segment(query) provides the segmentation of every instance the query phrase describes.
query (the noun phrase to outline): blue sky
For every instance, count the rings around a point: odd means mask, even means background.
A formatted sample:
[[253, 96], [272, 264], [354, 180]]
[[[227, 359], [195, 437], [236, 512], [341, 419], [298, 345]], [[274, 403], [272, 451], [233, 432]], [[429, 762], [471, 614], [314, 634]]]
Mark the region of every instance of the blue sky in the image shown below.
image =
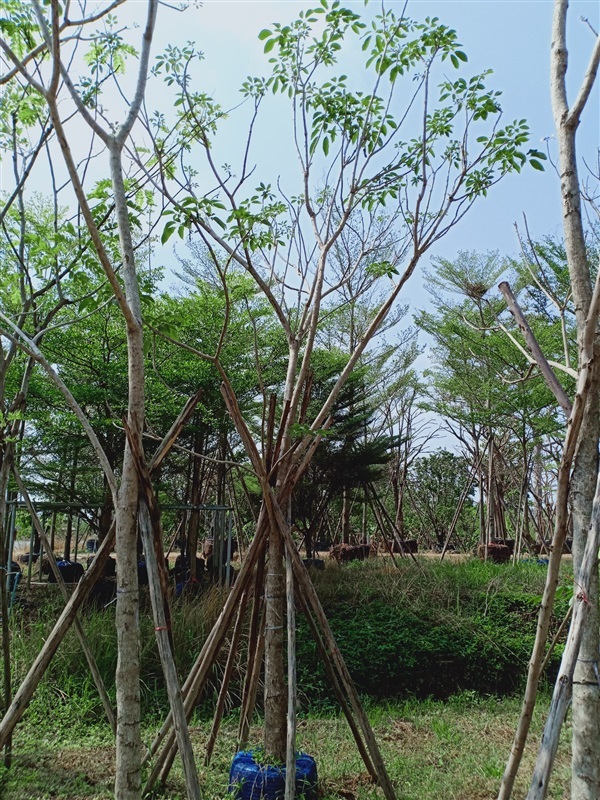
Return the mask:
[[[408, 15], [416, 19], [434, 15], [455, 29], [469, 59], [467, 74], [490, 68], [494, 71], [489, 83], [503, 92], [504, 120], [527, 118], [531, 128], [531, 147], [545, 149], [545, 140], [554, 136], [549, 90], [549, 63], [553, 0], [414, 0], [408, 3]], [[206, 0], [202, 5], [191, 3], [183, 14], [161, 5], [153, 48], [154, 57], [169, 44], [183, 45], [190, 40], [206, 55], [195, 76], [194, 89], [213, 95], [227, 109], [240, 103], [239, 87], [248, 74], [266, 74], [269, 68], [257, 33], [275, 20], [286, 22], [312, 3], [279, 0]], [[514, 226], [526, 214], [533, 237], [560, 233], [561, 220], [559, 180], [551, 164], [543, 174], [528, 167], [521, 175], [509, 176], [472, 210], [464, 220], [423, 260], [426, 268], [432, 254], [453, 258], [459, 250], [496, 250], [515, 255], [518, 249]], [[594, 29], [600, 29], [600, 4], [595, 0], [571, 0], [569, 13], [570, 93], [573, 98], [585, 71], [595, 36], [581, 19], [586, 16]], [[263, 121], [255, 158], [269, 166], [276, 161], [290, 120], [272, 114]], [[584, 115], [579, 137], [579, 153], [592, 164], [596, 161], [600, 134], [599, 82]], [[221, 161], [234, 162], [243, 145], [245, 126], [235, 112], [224, 124], [218, 138]], [[130, 0], [118, 10], [119, 21], [144, 24], [147, 0]], [[155, 81], [150, 84], [147, 100], [148, 107], [164, 110], [173, 103], [171, 92]], [[410, 282], [401, 299], [416, 309], [428, 302], [419, 273]], [[71, 124], [71, 137], [76, 149], [88, 150], [89, 129], [75, 122]], [[122, 119], [118, 95], [105, 95], [104, 102], [112, 119]], [[177, 265], [171, 242], [154, 258], [169, 267]], [[381, 6], [375, 1], [366, 6], [362, 2], [345, 2], [366, 16], [376, 13]], [[102, 156], [93, 163], [91, 175], [106, 175], [106, 159]], [[7, 184], [12, 180], [7, 160], [2, 164]], [[131, 40], [139, 45], [140, 29], [131, 29]], [[404, 4], [393, 0], [386, 4], [399, 12]], [[256, 174], [256, 183], [264, 179], [260, 167]], [[343, 66], [349, 72], [352, 68], [352, 60]], [[45, 185], [43, 171], [37, 185]]]

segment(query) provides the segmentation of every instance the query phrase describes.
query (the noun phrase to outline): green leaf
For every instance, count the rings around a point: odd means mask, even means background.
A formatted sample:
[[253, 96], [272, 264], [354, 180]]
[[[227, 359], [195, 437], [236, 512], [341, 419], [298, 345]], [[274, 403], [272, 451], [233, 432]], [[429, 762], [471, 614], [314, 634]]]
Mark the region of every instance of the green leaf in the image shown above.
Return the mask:
[[262, 29], [258, 35], [258, 39], [262, 41], [270, 37], [272, 32], [268, 29]]
[[272, 38], [267, 41], [265, 45], [264, 50], [265, 53], [269, 53], [274, 47], [277, 41], [277, 38]]
[[531, 166], [535, 169], [539, 171], [545, 171], [543, 164], [541, 164], [538, 160], [532, 159], [530, 161]]
[[168, 240], [173, 234], [176, 228], [175, 222], [171, 221], [165, 226], [161, 238], [161, 244], [165, 244]]

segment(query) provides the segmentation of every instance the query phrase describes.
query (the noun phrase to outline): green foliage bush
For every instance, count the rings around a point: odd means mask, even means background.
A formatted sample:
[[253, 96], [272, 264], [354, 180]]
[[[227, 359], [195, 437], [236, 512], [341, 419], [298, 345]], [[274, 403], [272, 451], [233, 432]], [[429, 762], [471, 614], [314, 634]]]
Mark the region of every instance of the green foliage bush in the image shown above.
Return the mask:
[[[461, 564], [420, 563], [420, 568], [408, 562], [399, 564], [401, 569], [381, 571], [371, 563], [353, 564], [340, 568], [333, 567], [315, 578], [331, 627], [359, 691], [375, 698], [410, 696], [444, 698], [461, 691], [500, 695], [512, 693], [523, 685], [535, 635], [537, 613], [546, 572], [539, 564], [497, 565], [472, 560]], [[299, 681], [306, 704], [326, 702], [333, 696], [306, 622], [301, 620], [298, 636]], [[563, 592], [556, 605], [552, 629], [556, 630], [568, 607], [568, 592]], [[548, 676], [552, 678], [557, 668], [562, 648], [557, 647], [549, 665]], [[568, 572], [562, 577], [566, 586], [569, 581]]]
[[[462, 563], [443, 563], [421, 560], [417, 563], [399, 559], [397, 568], [381, 560], [338, 565], [328, 563], [325, 571], [312, 576], [340, 648], [360, 693], [377, 699], [416, 696], [443, 699], [458, 692], [503, 695], [516, 691], [523, 683], [535, 633], [537, 612], [545, 578], [545, 569], [536, 564], [498, 565], [472, 560]], [[104, 714], [76, 635], [71, 631], [55, 656], [29, 710], [44, 726], [49, 706], [73, 716], [73, 721], [101, 719]], [[173, 627], [176, 660], [181, 678], [186, 677], [224, 601], [224, 590], [214, 588], [196, 600], [173, 603]], [[12, 651], [14, 684], [21, 681], [61, 610], [59, 594], [47, 595], [44, 600], [16, 609], [12, 619]], [[305, 618], [298, 613], [297, 651], [300, 698], [304, 709], [326, 706], [335, 700]], [[146, 716], [163, 715], [168, 704], [149, 605], [140, 612], [142, 642], [141, 665], [143, 707]], [[113, 609], [83, 614], [85, 631], [110, 695], [114, 698], [114, 678], [117, 656]], [[554, 632], [568, 608], [572, 576], [565, 570], [552, 624]], [[246, 648], [242, 643], [230, 692], [230, 706], [238, 703]], [[223, 663], [228, 654], [224, 651], [205, 695], [206, 701], [216, 694]], [[549, 672], [552, 678], [560, 656], [560, 646], [553, 656]]]

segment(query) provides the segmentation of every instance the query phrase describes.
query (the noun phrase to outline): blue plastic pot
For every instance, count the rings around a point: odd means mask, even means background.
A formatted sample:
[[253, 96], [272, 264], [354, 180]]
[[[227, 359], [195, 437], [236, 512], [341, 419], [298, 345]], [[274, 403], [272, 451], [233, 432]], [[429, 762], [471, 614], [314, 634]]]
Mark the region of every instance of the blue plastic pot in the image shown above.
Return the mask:
[[[240, 751], [233, 758], [229, 776], [229, 792], [234, 794], [235, 800], [260, 800], [264, 798], [271, 800], [279, 800], [284, 797], [285, 789], [286, 770], [285, 766], [274, 766], [256, 762], [254, 755], [255, 751]], [[296, 759], [296, 797], [305, 800], [317, 800], [317, 769], [315, 760], [307, 754], [299, 753]]]

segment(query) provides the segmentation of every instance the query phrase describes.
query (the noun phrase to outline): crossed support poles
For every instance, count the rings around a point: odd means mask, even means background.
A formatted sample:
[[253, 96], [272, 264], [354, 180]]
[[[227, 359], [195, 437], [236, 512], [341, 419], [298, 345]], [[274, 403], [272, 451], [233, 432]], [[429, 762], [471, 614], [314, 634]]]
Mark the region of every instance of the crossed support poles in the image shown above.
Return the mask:
[[[189, 735], [188, 723], [198, 698], [231, 631], [230, 647], [204, 761], [209, 762], [222, 718], [225, 698], [240, 642], [248, 605], [250, 609], [247, 663], [238, 736], [238, 745], [245, 746], [257, 695], [264, 645], [265, 622], [264, 601], [265, 567], [269, 531], [274, 528], [283, 539], [288, 569], [288, 624], [295, 628], [295, 616], [291, 611], [290, 602], [304, 613], [341, 708], [347, 719], [361, 756], [373, 781], [381, 786], [387, 800], [395, 800], [395, 793], [370, 724], [308, 573], [296, 548], [282, 507], [286, 507], [294, 484], [290, 481], [278, 495], [271, 487], [263, 487], [263, 503], [255, 534], [232, 589], [187, 678], [180, 688], [173, 656], [168, 595], [159, 508], [151, 484], [151, 473], [165, 457], [178, 432], [172, 429], [150, 463], [146, 464], [143, 453], [133, 449], [140, 484], [139, 525], [146, 554], [156, 637], [166, 682], [171, 710], [149, 749], [145, 761], [150, 770], [144, 792], [150, 792], [157, 782], [165, 783], [178, 750], [182, 758], [188, 799], [200, 800], [200, 788]], [[0, 749], [9, 737], [24, 711], [60, 643], [75, 620], [78, 611], [101, 572], [114, 543], [114, 525], [90, 567], [73, 593], [0, 724]], [[288, 754], [295, 749], [295, 725], [288, 720]], [[186, 421], [180, 414], [179, 431]]]
[[[182, 688], [185, 709], [188, 719], [219, 655], [238, 610], [219, 700], [226, 691], [240, 637], [240, 627], [244, 608], [251, 597], [253, 606], [251, 615], [247, 665], [238, 738], [239, 746], [247, 744], [248, 725], [255, 703], [263, 647], [264, 615], [261, 607], [264, 590], [264, 564], [268, 519], [263, 509], [256, 534], [234, 585], [219, 616]], [[365, 765], [374, 782], [380, 784], [387, 800], [395, 800], [395, 794], [372, 729], [307, 571], [296, 549], [288, 529], [284, 529], [283, 533], [294, 576], [295, 596], [306, 617], [341, 708], [347, 719]], [[176, 737], [172, 725], [173, 717], [170, 713], [148, 751], [147, 762], [153, 761], [153, 766], [144, 791], [149, 792], [155, 784], [166, 780], [177, 752]], [[218, 700], [206, 756], [208, 762], [221, 720], [222, 707]]]

